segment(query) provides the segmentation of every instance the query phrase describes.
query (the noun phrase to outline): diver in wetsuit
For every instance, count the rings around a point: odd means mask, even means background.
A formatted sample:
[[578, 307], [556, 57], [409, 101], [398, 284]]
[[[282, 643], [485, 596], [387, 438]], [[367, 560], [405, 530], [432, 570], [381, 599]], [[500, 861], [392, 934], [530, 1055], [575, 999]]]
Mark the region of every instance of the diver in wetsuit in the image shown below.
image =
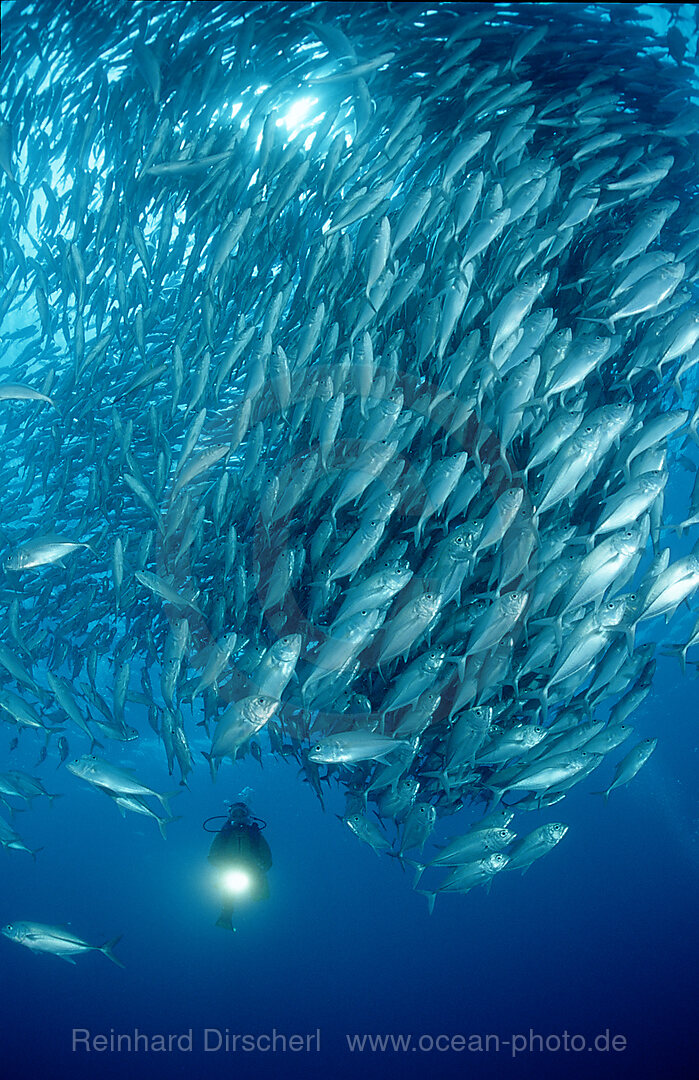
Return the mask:
[[269, 895], [269, 887], [266, 874], [273, 864], [269, 846], [261, 833], [260, 825], [250, 812], [245, 803], [237, 802], [230, 807], [226, 822], [214, 838], [207, 858], [222, 874], [222, 887], [232, 895], [224, 900], [216, 925], [233, 931], [232, 919], [235, 898], [239, 896], [255, 901], [266, 899]]

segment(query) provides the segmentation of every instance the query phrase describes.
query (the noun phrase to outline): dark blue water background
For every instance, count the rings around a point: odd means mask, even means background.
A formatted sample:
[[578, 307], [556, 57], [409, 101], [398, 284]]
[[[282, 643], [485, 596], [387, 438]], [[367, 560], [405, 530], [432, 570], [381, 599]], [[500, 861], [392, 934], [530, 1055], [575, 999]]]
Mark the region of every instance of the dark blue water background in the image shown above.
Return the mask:
[[[122, 972], [99, 954], [84, 955], [74, 967], [52, 956], [35, 955], [0, 940], [4, 1076], [307, 1076], [334, 1075], [553, 1076], [691, 1076], [696, 1050], [698, 829], [696, 792], [699, 683], [679, 678], [677, 665], [668, 659], [634, 722], [637, 733], [660, 736], [657, 751], [630, 787], [612, 794], [608, 805], [587, 793], [600, 785], [593, 776], [549, 815], [571, 826], [557, 849], [525, 874], [501, 875], [491, 891], [439, 897], [432, 918], [397, 863], [361, 846], [329, 811], [324, 814], [292, 764], [270, 761], [225, 766], [214, 789], [205, 771], [197, 771], [177, 807], [182, 816], [163, 843], [153, 822], [120, 815], [101, 793], [79, 787], [59, 771], [51, 787], [67, 796], [17, 817], [29, 845], [45, 845], [35, 864], [24, 853], [3, 853], [2, 922], [9, 917], [70, 923], [74, 931], [97, 943], [123, 931], [117, 951], [128, 967]], [[234, 936], [215, 927], [216, 898], [205, 858], [209, 841], [200, 823], [245, 785], [253, 786], [252, 808], [267, 819], [274, 860], [269, 901], [241, 915]], [[344, 1036], [354, 1033], [498, 1034], [503, 1040], [532, 1029], [538, 1034], [622, 1034], [629, 1043], [625, 1052], [524, 1052], [512, 1061], [510, 1049], [487, 1053], [422, 1051], [349, 1054]], [[93, 1032], [194, 1033], [192, 1053], [72, 1053], [72, 1028]], [[244, 1033], [321, 1031], [319, 1053], [203, 1052], [205, 1027]], [[153, 748], [147, 774], [161, 791], [173, 785]]]

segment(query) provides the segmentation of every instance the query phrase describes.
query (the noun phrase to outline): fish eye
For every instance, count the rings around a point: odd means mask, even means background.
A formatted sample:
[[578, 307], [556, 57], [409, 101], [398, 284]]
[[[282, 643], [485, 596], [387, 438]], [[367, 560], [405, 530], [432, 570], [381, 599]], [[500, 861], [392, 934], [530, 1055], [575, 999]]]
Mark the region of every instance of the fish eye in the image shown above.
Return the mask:
[[461, 536], [457, 536], [455, 539], [455, 541], [458, 545], [459, 544], [463, 543], [463, 539]]
[[312, 748], [314, 752], [315, 751], [319, 751], [323, 749], [322, 748], [321, 744], [317, 744]]
[[593, 427], [594, 426], [589, 425], [587, 427], [586, 425], [585, 431], [586, 433], [590, 433], [594, 430]]
[[609, 601], [607, 605], [607, 608], [610, 609], [610, 610], [614, 608], [614, 604], [613, 601]]

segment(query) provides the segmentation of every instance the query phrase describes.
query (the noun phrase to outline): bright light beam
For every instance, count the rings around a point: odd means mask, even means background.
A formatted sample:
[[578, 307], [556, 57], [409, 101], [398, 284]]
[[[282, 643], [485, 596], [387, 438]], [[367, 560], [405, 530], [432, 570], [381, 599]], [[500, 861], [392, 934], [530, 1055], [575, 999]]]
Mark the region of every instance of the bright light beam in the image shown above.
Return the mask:
[[252, 883], [252, 879], [246, 871], [239, 869], [235, 869], [226, 872], [222, 877], [222, 881], [226, 891], [234, 895], [240, 895], [249, 891]]
[[304, 126], [304, 122], [307, 118], [312, 107], [318, 103], [318, 98], [305, 97], [295, 101], [277, 122], [277, 126], [285, 125], [291, 137], [298, 133]]

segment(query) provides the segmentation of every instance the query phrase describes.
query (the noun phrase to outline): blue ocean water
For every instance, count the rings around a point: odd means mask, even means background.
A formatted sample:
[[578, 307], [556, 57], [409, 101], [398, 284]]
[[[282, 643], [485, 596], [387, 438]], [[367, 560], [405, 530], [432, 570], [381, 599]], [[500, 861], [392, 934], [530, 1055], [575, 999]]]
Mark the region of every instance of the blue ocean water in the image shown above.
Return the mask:
[[[360, 844], [337, 818], [345, 806], [337, 793], [329, 792], [324, 813], [293, 759], [225, 762], [214, 786], [202, 761], [171, 808], [178, 817], [162, 841], [154, 822], [130, 815], [123, 819], [105, 795], [79, 783], [50, 757], [39, 772], [56, 801], [37, 800], [14, 824], [38, 858], [10, 850], [2, 854], [1, 923], [21, 919], [65, 925], [94, 944], [124, 934], [115, 951], [126, 966], [122, 971], [98, 954], [80, 957], [75, 967], [0, 939], [0, 1075], [10, 1077], [386, 1077], [693, 1077], [699, 1069], [694, 1018], [697, 997], [699, 846], [696, 719], [699, 712], [699, 688], [692, 665], [683, 679], [676, 660], [660, 657], [651, 693], [632, 718], [637, 738], [658, 737], [657, 750], [630, 786], [612, 793], [608, 803], [591, 793], [613, 777], [610, 760], [545, 819], [566, 821], [570, 830], [561, 845], [522, 876], [502, 874], [489, 893], [479, 888], [465, 896], [439, 896], [432, 916], [402, 866]], [[233, 935], [216, 928], [217, 894], [206, 856], [210, 839], [201, 824], [247, 788], [252, 811], [264, 819], [273, 857], [269, 900], [240, 912]], [[122, 755], [159, 792], [176, 786], [143, 708], [134, 704], [128, 717], [142, 737]], [[690, 478], [675, 470], [664, 513], [671, 521], [683, 517]], [[23, 738], [6, 765], [34, 774], [38, 745]], [[125, 1048], [137, 1032], [151, 1041], [175, 1039], [171, 1050]], [[9, 726], [1, 732], [3, 753], [15, 732]], [[291, 1048], [300, 1035], [305, 1049]]]
[[[34, 808], [24, 830], [30, 843], [45, 845], [35, 864], [20, 852], [4, 855], [2, 905], [4, 915], [69, 924], [92, 942], [124, 932], [117, 951], [127, 968], [121, 971], [99, 955], [84, 956], [76, 966], [2, 942], [3, 1074], [85, 1077], [318, 1076], [639, 1077], [691, 1077], [697, 1057], [694, 1015], [697, 987], [699, 840], [696, 796], [698, 687], [667, 660], [637, 720], [639, 732], [660, 736], [657, 751], [633, 784], [604, 801], [585, 792], [566, 801], [567, 841], [525, 874], [501, 878], [489, 893], [439, 897], [431, 918], [424, 899], [411, 891], [398, 865], [359, 845], [330, 812], [325, 814], [289, 764], [242, 762], [212, 789], [208, 776], [196, 772], [167, 844], [151, 822], [124, 821], [100, 794], [76, 789], [63, 774], [50, 786], [66, 798]], [[236, 793], [237, 784], [253, 787], [252, 808], [266, 819], [274, 860], [270, 900], [241, 914], [234, 936], [213, 926], [217, 911], [206, 860], [209, 841], [200, 822]], [[496, 1035], [503, 1041], [522, 1034], [535, 1049], [476, 1051], [349, 1051], [348, 1035]], [[193, 1033], [193, 1052], [91, 1053], [70, 1050], [75, 1027], [93, 1033]], [[206, 1028], [234, 1033], [320, 1034], [320, 1052], [204, 1051]], [[529, 1033], [562, 1037], [564, 1030], [588, 1040], [608, 1031], [627, 1040], [623, 1052], [541, 1051]], [[151, 765], [151, 775], [166, 788], [167, 772]]]

